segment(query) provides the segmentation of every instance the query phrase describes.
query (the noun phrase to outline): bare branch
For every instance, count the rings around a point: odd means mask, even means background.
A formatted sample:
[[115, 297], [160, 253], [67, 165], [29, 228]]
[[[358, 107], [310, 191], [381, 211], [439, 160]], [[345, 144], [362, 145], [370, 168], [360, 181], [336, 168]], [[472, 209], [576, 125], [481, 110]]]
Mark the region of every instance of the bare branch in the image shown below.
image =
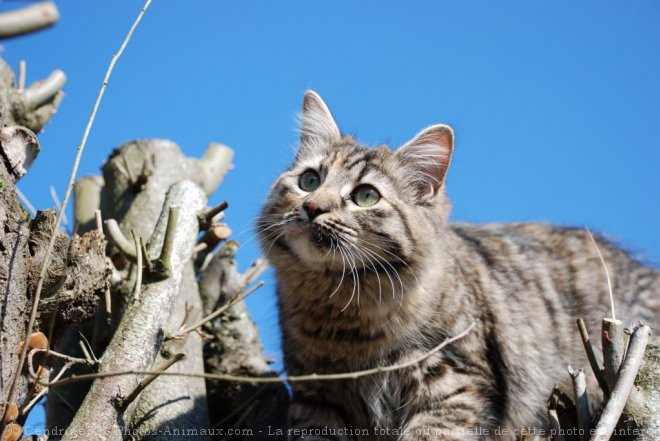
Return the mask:
[[[50, 193], [56, 208], [58, 211], [61, 210], [61, 203], [56, 191], [55, 187], [51, 185], [49, 188]], [[62, 222], [64, 226], [68, 226], [68, 220], [65, 213], [62, 216]]]
[[34, 83], [20, 93], [21, 100], [23, 105], [27, 111], [34, 110], [53, 99], [63, 87], [66, 81], [66, 76], [63, 71], [56, 69], [45, 79]]
[[36, 31], [53, 25], [59, 18], [59, 12], [54, 2], [49, 1], [39, 3], [12, 11], [0, 14], [0, 38], [8, 38]]
[[199, 172], [196, 180], [207, 195], [212, 194], [222, 182], [226, 174], [231, 167], [231, 163], [234, 153], [232, 149], [222, 144], [216, 143], [210, 143], [205, 153], [199, 161]]
[[173, 241], [178, 222], [179, 212], [179, 206], [169, 206], [169, 211], [164, 239], [159, 258], [153, 262], [154, 264], [154, 269], [152, 273], [162, 278], [166, 278], [170, 276], [171, 272], [171, 260]]
[[35, 216], [37, 211], [24, 194], [16, 187], [16, 190], [18, 197], [28, 210], [29, 211], [31, 216], [33, 217]]
[[271, 383], [294, 382], [327, 381], [353, 379], [395, 371], [414, 366], [422, 362], [452, 343], [467, 336], [477, 323], [473, 321], [464, 331], [452, 337], [447, 339], [431, 350], [407, 362], [398, 364], [358, 371], [333, 374], [315, 374], [274, 377], [249, 377], [225, 374], [190, 373], [129, 370], [79, 375], [75, 375], [56, 382], [40, 382], [43, 386], [54, 387], [80, 381], [87, 381], [102, 378], [107, 378], [130, 375], [141, 375], [158, 374], [164, 376], [177, 376], [226, 381], [253, 383]]
[[159, 373], [150, 374], [140, 382], [134, 390], [125, 398], [119, 399], [118, 405], [119, 409], [125, 410], [128, 406], [131, 403], [138, 397], [140, 393], [160, 375], [168, 369], [174, 364], [184, 358], [185, 354], [179, 353], [173, 356], [164, 363], [160, 368], [155, 371]]
[[112, 242], [127, 259], [133, 262], [135, 262], [137, 258], [137, 251], [131, 242], [123, 233], [120, 228], [118, 223], [113, 219], [109, 219], [105, 221], [107, 233]]
[[605, 396], [609, 396], [609, 389], [602, 370], [595, 354], [585, 322], [582, 318], [577, 318], [577, 324], [581, 337], [590, 365], [602, 391], [604, 392]]
[[618, 374], [624, 355], [625, 348], [624, 344], [623, 325], [621, 321], [607, 318], [602, 320], [602, 342], [604, 365], [603, 373], [608, 386], [608, 390], [611, 391], [617, 379]]
[[627, 400], [633, 388], [635, 379], [641, 365], [650, 334], [650, 327], [643, 325], [637, 328], [632, 334], [627, 352], [626, 357], [621, 367], [618, 377], [608, 401], [592, 436], [591, 441], [608, 441], [610, 438], [620, 418]]
[[259, 282], [243, 294], [237, 293], [235, 299], [219, 308], [215, 311], [193, 324], [180, 330], [176, 335], [169, 337], [173, 339], [183, 338], [186, 334], [199, 328], [208, 322], [220, 316], [227, 310], [250, 295], [255, 291], [263, 286], [264, 282]]
[[229, 207], [227, 201], [223, 201], [223, 202], [215, 206], [204, 211], [200, 216], [200, 230], [204, 230], [210, 227], [214, 221], [215, 216], [221, 213]]
[[85, 176], [77, 180], [74, 190], [74, 232], [79, 235], [87, 231], [97, 228], [102, 232], [102, 223], [100, 229], [96, 213], [100, 208], [104, 183], [103, 178], [99, 176]]
[[578, 420], [578, 424], [580, 431], [580, 439], [583, 441], [587, 441], [587, 434], [589, 433], [591, 418], [590, 414], [588, 397], [586, 388], [587, 386], [583, 368], [576, 371], [569, 365], [568, 369], [572, 382]]

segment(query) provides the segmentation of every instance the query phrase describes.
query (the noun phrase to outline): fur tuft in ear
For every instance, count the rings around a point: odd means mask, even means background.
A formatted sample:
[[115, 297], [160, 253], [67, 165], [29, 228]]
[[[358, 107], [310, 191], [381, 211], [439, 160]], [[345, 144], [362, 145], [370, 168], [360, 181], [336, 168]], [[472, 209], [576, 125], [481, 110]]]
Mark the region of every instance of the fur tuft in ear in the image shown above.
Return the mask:
[[326, 104], [318, 94], [312, 90], [307, 90], [304, 95], [302, 113], [300, 119], [300, 136], [301, 146], [313, 147], [315, 145], [321, 143], [326, 144], [330, 142], [338, 141], [341, 137], [340, 131]]
[[[404, 158], [416, 174], [413, 178], [421, 196], [432, 196], [436, 194], [444, 182], [446, 173], [449, 167], [453, 149], [454, 141], [453, 129], [449, 125], [439, 124], [428, 127], [417, 134], [413, 139], [397, 150], [397, 154]], [[414, 179], [417, 175], [420, 179]]]

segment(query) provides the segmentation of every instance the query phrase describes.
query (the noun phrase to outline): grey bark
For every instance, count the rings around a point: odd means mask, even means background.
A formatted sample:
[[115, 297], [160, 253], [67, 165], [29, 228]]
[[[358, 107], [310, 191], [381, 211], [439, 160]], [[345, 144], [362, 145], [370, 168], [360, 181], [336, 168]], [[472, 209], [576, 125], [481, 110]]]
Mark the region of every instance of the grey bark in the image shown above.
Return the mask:
[[[286, 411], [288, 403], [288, 394], [283, 384], [261, 384], [237, 383], [207, 380], [209, 407], [214, 410], [210, 415], [212, 426], [222, 428], [255, 428], [264, 429], [261, 433], [257, 431], [248, 439], [266, 439], [267, 425], [278, 427], [286, 420]], [[270, 368], [268, 360], [264, 357], [256, 326], [250, 317], [243, 302], [232, 307], [221, 316], [205, 325], [204, 330], [214, 337], [205, 344], [205, 365], [207, 373], [215, 373], [254, 376], [277, 376], [278, 373]], [[205, 307], [204, 313], [208, 314], [227, 303], [250, 281], [245, 278], [255, 278], [265, 267], [264, 261], [258, 261], [244, 274], [238, 273], [234, 255], [236, 248], [234, 242], [229, 242], [214, 255], [202, 274], [200, 282], [200, 290]], [[242, 439], [239, 435], [226, 438], [234, 440]]]
[[[171, 277], [161, 281], [153, 281], [145, 286], [139, 299], [129, 305], [102, 358], [99, 373], [127, 370], [148, 370], [152, 365], [161, 346], [170, 316], [171, 304], [181, 288], [185, 266], [189, 263], [192, 251], [198, 232], [198, 214], [206, 206], [206, 199], [201, 190], [192, 182], [184, 181], [172, 186], [165, 199], [162, 211], [150, 241], [152, 250], [159, 250], [162, 246], [167, 224], [169, 206], [180, 206], [179, 221], [174, 233]], [[95, 380], [69, 428], [70, 435], [63, 436], [63, 440], [71, 440], [86, 433], [102, 440], [122, 440], [122, 430], [131, 427], [132, 415], [141, 409], [140, 400], [123, 413], [117, 403], [137, 386], [139, 379], [135, 376], [120, 376]], [[195, 396], [192, 400], [203, 398]]]
[[[43, 286], [42, 301], [39, 305], [37, 326], [49, 334], [57, 335], [64, 327], [80, 325], [92, 315], [96, 307], [99, 293], [104, 288], [108, 274], [105, 257], [105, 243], [101, 235], [92, 233], [70, 238], [53, 225], [55, 217], [52, 211], [39, 212], [32, 221], [17, 199], [15, 182], [26, 173], [39, 151], [38, 142], [33, 131], [38, 131], [47, 121], [55, 107], [65, 75], [58, 73], [41, 83], [36, 83], [27, 90], [18, 90], [14, 83], [14, 74], [4, 61], [0, 59], [0, 328], [0, 410], [4, 412], [6, 406], [10, 401], [22, 407], [38, 390], [29, 386], [25, 372], [18, 373], [19, 343], [26, 339], [27, 323], [36, 281], [40, 272], [47, 244], [53, 234], [58, 236]], [[54, 326], [49, 328], [50, 318], [54, 318]], [[26, 121], [29, 127], [21, 126]], [[16, 385], [12, 393], [12, 384]]]

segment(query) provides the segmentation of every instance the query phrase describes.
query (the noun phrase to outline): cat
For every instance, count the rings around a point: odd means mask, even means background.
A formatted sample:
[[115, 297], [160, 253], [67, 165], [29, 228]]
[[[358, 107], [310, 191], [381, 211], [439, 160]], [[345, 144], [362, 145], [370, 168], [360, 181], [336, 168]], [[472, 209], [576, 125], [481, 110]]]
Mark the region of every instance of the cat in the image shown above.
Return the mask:
[[[610, 303], [604, 269], [586, 230], [531, 224], [456, 225], [448, 223], [450, 205], [443, 189], [454, 146], [454, 131], [447, 125], [431, 125], [394, 152], [385, 146], [369, 148], [342, 134], [324, 101], [312, 90], [304, 94], [299, 148], [293, 163], [274, 183], [257, 222], [263, 249], [275, 270], [285, 366], [289, 375], [342, 373], [409, 362], [476, 323], [467, 335], [414, 366], [357, 379], [292, 383], [293, 400], [289, 410], [289, 433], [292, 439], [472, 440], [477, 439], [514, 439], [512, 432], [527, 427], [546, 427], [546, 402], [554, 384], [567, 379], [566, 365], [588, 367], [574, 320], [582, 316], [594, 334], [609, 313]], [[612, 274], [617, 314], [654, 323], [660, 310], [660, 273], [629, 258], [624, 252], [598, 237], [598, 245]]]

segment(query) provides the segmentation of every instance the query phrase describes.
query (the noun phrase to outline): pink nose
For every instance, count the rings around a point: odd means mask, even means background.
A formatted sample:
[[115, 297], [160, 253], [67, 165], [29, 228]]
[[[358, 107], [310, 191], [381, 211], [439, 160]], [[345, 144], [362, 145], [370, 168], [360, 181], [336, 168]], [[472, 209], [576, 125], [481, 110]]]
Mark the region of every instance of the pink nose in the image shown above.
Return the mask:
[[325, 209], [320, 206], [319, 205], [312, 202], [307, 202], [303, 203], [303, 208], [306, 212], [310, 221], [314, 220], [315, 218], [321, 214], [326, 213], [328, 210]]

